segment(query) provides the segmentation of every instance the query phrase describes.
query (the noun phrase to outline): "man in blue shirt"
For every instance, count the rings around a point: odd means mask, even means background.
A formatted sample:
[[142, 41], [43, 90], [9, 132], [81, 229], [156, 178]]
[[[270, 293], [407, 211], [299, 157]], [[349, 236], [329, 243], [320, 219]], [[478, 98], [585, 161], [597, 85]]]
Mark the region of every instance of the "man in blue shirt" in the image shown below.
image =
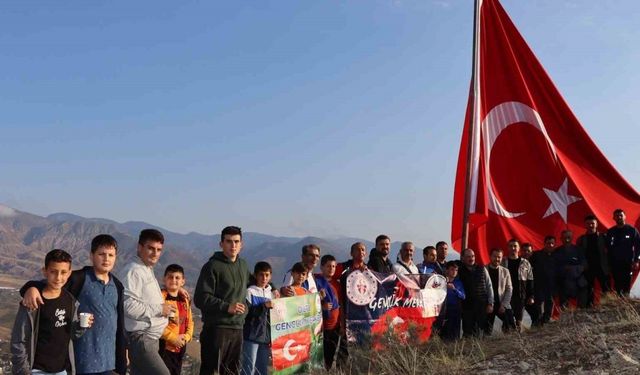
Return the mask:
[[85, 274], [85, 281], [78, 297], [80, 302], [79, 313], [90, 313], [94, 315], [95, 322], [92, 330], [88, 330], [84, 335], [74, 341], [75, 360], [78, 374], [86, 374], [107, 373], [116, 368], [115, 343], [116, 342], [118, 313], [117, 304], [119, 296], [117, 287], [113, 277], [105, 277], [89, 267], [82, 269]]
[[420, 273], [425, 274], [431, 274], [436, 273], [444, 276], [445, 272], [444, 268], [437, 260], [437, 252], [436, 247], [432, 246], [426, 246], [423, 250], [423, 261], [418, 267]]

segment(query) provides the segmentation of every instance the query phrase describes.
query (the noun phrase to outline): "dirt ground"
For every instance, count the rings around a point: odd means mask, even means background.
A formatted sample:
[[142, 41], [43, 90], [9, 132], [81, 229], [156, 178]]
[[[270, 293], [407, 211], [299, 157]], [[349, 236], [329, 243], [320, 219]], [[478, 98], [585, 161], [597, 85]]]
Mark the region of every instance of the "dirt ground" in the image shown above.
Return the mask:
[[493, 337], [483, 340], [481, 346], [485, 358], [469, 367], [470, 372], [480, 374], [640, 374], [640, 302], [636, 300], [621, 300], [615, 297], [605, 299], [600, 306], [592, 309], [576, 310], [563, 313], [557, 322], [553, 322], [541, 328], [530, 329], [522, 333]]

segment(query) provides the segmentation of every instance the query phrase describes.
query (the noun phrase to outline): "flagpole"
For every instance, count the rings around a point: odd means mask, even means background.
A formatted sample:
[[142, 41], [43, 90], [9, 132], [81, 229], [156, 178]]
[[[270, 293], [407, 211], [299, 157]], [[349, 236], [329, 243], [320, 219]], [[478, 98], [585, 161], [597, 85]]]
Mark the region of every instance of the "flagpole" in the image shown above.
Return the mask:
[[469, 225], [471, 198], [471, 183], [473, 175], [472, 163], [476, 156], [474, 154], [475, 148], [473, 147], [476, 135], [476, 131], [479, 131], [479, 117], [480, 101], [479, 78], [479, 42], [480, 24], [479, 20], [480, 14], [480, 8], [482, 4], [482, 0], [474, 0], [474, 20], [472, 70], [472, 96], [471, 107], [472, 119], [468, 131], [467, 157], [466, 166], [465, 191], [465, 195], [462, 234], [462, 240], [461, 257], [464, 250], [468, 248], [469, 236]]

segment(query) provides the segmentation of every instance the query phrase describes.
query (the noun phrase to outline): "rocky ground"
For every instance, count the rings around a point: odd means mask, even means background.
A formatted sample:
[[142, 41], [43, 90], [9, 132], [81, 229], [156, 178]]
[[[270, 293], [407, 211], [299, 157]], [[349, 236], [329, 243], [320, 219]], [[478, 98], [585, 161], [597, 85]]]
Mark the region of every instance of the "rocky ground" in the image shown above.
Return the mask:
[[469, 371], [479, 374], [617, 374], [640, 374], [640, 301], [626, 301], [610, 298], [594, 309], [579, 310], [563, 313], [559, 320], [542, 328], [528, 330], [520, 335], [516, 334], [494, 337], [484, 340], [481, 345], [484, 359], [470, 366]]
[[[624, 300], [608, 297], [599, 306], [592, 309], [565, 311], [558, 321], [550, 323], [541, 328], [525, 329], [523, 333], [497, 334], [489, 338], [464, 340], [449, 345], [433, 337], [427, 344], [391, 342], [385, 350], [378, 352], [366, 352], [353, 350], [348, 369], [342, 371], [332, 370], [332, 374], [420, 374], [424, 373], [445, 374], [503, 375], [514, 374], [569, 374], [573, 375], [640, 374], [640, 300]], [[311, 372], [316, 374], [327, 373], [321, 370]]]

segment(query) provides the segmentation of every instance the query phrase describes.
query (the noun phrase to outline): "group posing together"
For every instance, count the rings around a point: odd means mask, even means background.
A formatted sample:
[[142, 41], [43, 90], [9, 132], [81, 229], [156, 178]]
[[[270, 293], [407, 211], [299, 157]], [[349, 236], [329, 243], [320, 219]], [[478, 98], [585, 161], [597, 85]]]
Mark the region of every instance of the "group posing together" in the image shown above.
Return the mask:
[[630, 291], [632, 272], [638, 271], [640, 264], [640, 235], [635, 227], [626, 224], [626, 217], [623, 209], [618, 209], [612, 214], [616, 224], [605, 233], [598, 233], [598, 222], [595, 216], [589, 215], [584, 218], [585, 232], [574, 243], [572, 230], [564, 230], [561, 234], [561, 245], [556, 248], [556, 239], [552, 234], [544, 237], [544, 247], [539, 251], [535, 251], [530, 243], [521, 243], [516, 238], [507, 242], [507, 257], [501, 248], [491, 248], [489, 265], [477, 265], [473, 249], [465, 249], [461, 254], [461, 261], [443, 262], [446, 255], [446, 243], [438, 243], [435, 251], [429, 247], [424, 248], [425, 261], [421, 267], [428, 272], [440, 273], [447, 277], [447, 297], [435, 326], [444, 340], [454, 340], [460, 338], [460, 326], [464, 336], [491, 335], [496, 317], [502, 320], [502, 331], [521, 330], [524, 310], [529, 314], [532, 326], [541, 326], [551, 321], [555, 300], [559, 303], [558, 310], [566, 310], [571, 300], [580, 308], [593, 307], [597, 294], [609, 292], [613, 288], [620, 297], [627, 297]]
[[[626, 224], [623, 209], [613, 212], [616, 225], [604, 233], [598, 233], [598, 221], [593, 215], [585, 218], [586, 233], [573, 242], [573, 232], [566, 230], [561, 233], [562, 245], [556, 248], [554, 236], [544, 238], [544, 248], [534, 252], [531, 244], [509, 240], [507, 258], [499, 248], [491, 249], [491, 263], [485, 266], [476, 264], [474, 250], [464, 249], [460, 261], [447, 261], [448, 244], [443, 241], [423, 249], [423, 262], [417, 265], [413, 260], [415, 245], [403, 241], [396, 263], [390, 260], [390, 237], [379, 235], [366, 263], [366, 245], [358, 241], [351, 246], [351, 259], [339, 264], [333, 255], [321, 255], [321, 248], [312, 244], [303, 246], [301, 261], [293, 265], [279, 290], [271, 283], [272, 269], [268, 262], [257, 262], [251, 275], [245, 260], [239, 257], [242, 246], [241, 228], [231, 226], [223, 229], [220, 238], [220, 249], [202, 266], [192, 302], [202, 313], [203, 327], [200, 335], [201, 353], [200, 374], [267, 374], [270, 360], [270, 311], [273, 299], [318, 292], [322, 306], [325, 367], [343, 366], [348, 358], [345, 329], [346, 277], [355, 270], [407, 274], [441, 274], [447, 278], [447, 298], [433, 328], [444, 340], [455, 340], [467, 336], [490, 335], [497, 315], [505, 331], [521, 329], [524, 309], [529, 313], [533, 326], [549, 323], [555, 297], [563, 308], [574, 298], [580, 308], [593, 305], [596, 282], [604, 293], [609, 291], [611, 278], [616, 292], [623, 297], [629, 294], [632, 272], [639, 268], [640, 234], [633, 226]], [[183, 288], [185, 280], [183, 267], [173, 264], [166, 268], [161, 289], [153, 270], [163, 250], [164, 240], [162, 233], [154, 229], [145, 229], [140, 233], [135, 260], [124, 266], [119, 279], [112, 274], [118, 251], [117, 242], [111, 235], [96, 235], [91, 244], [91, 265], [71, 272], [71, 256], [63, 250], [52, 250], [45, 256], [44, 281], [29, 281], [21, 290], [23, 298], [12, 333], [11, 346], [14, 374], [125, 374], [128, 366], [132, 374], [171, 375], [180, 373], [186, 346], [194, 334], [190, 297]], [[319, 262], [320, 273], [312, 273]]]
[[118, 253], [118, 243], [111, 235], [101, 234], [92, 239], [90, 253], [91, 265], [71, 272], [72, 257], [65, 250], [55, 249], [46, 254], [43, 271], [45, 281], [30, 281], [20, 289], [23, 299], [17, 314], [11, 338], [12, 370], [14, 374], [53, 374], [57, 375], [78, 374], [126, 374], [129, 366], [132, 374], [179, 374], [186, 345], [192, 338], [194, 326], [188, 294], [183, 288], [185, 280], [183, 267], [175, 264], [167, 266], [163, 276], [164, 288], [160, 288], [153, 271], [162, 251], [164, 240], [163, 234], [153, 228], [140, 232], [136, 259], [124, 267], [120, 280], [112, 272]]

